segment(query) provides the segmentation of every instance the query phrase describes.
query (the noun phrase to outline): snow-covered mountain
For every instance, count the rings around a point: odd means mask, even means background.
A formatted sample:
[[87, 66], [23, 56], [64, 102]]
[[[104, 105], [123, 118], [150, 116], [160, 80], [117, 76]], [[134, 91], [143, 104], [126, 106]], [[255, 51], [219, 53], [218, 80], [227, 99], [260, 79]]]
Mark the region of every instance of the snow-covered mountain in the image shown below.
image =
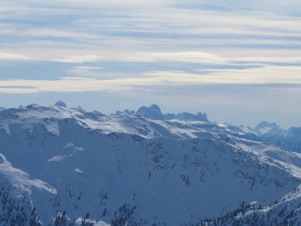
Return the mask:
[[[52, 106], [31, 105], [14, 109], [0, 110], [0, 195], [2, 211], [0, 215], [0, 225], [17, 224], [24, 225], [104, 225], [196, 225], [207, 219], [217, 219], [240, 207], [247, 209], [242, 203], [256, 203], [256, 210], [261, 211], [260, 207], [274, 208], [276, 213], [283, 203], [289, 203], [289, 194], [295, 194], [301, 182], [301, 154], [287, 151], [263, 141], [261, 137], [246, 129], [230, 125], [213, 123], [207, 120], [185, 119], [176, 117], [169, 120], [159, 120], [145, 117], [130, 111], [112, 115], [105, 115], [99, 112], [87, 112], [80, 108], [68, 109], [64, 103], [58, 102]], [[286, 211], [298, 210], [293, 203]], [[231, 223], [231, 216], [226, 219]]]
[[301, 127], [293, 127], [286, 130], [280, 127], [276, 124], [263, 121], [253, 128], [247, 128], [246, 130], [247, 132], [256, 134], [262, 141], [267, 143], [270, 144], [275, 145], [283, 149], [291, 151], [295, 151], [301, 153]]
[[265, 121], [261, 121], [256, 127], [254, 127], [253, 131], [256, 135], [266, 137], [276, 136], [283, 133], [285, 130], [281, 128], [275, 123], [270, 123]]

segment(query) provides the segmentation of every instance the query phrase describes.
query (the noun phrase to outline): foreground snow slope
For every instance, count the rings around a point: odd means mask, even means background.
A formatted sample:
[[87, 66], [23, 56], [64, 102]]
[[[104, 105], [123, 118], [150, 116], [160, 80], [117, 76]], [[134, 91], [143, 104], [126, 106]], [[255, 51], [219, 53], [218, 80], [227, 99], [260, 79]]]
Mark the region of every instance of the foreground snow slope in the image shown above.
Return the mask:
[[[8, 193], [1, 198], [17, 203], [10, 208], [18, 212], [22, 207], [29, 216], [26, 221], [31, 220], [36, 223], [64, 225], [64, 223], [82, 224], [84, 222], [103, 225], [102, 220], [113, 225], [183, 225], [196, 224], [207, 218], [215, 218], [237, 208], [243, 202], [248, 203], [256, 201], [258, 205], [267, 206], [285, 196], [299, 185], [301, 180], [301, 154], [284, 151], [276, 147], [261, 142], [257, 136], [238, 127], [217, 124], [206, 121], [189, 121], [176, 119], [163, 121], [144, 118], [131, 113], [107, 116], [97, 112], [88, 113], [78, 109], [69, 109], [64, 106], [45, 106], [31, 105], [26, 107], [15, 109], [0, 110], [0, 146], [1, 160], [0, 169], [1, 187]], [[1, 218], [15, 219], [17, 215], [2, 214]], [[25, 197], [26, 202], [22, 202], [20, 197]]]
[[214, 219], [205, 219], [196, 225], [202, 226], [217, 225], [278, 225], [301, 225], [301, 187], [299, 186], [291, 192], [286, 195], [282, 198], [269, 205], [265, 206], [260, 205], [255, 202], [249, 203], [241, 203], [239, 207], [233, 211], [230, 211], [224, 215]]

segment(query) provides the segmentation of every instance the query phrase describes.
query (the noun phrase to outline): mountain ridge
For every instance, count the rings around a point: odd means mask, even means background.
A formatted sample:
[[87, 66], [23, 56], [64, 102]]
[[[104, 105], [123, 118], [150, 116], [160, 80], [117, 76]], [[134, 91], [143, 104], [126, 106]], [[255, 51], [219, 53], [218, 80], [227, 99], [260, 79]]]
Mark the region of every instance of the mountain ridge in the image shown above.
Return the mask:
[[[62, 225], [80, 225], [84, 223], [95, 225], [103, 225], [107, 223], [113, 225], [195, 225], [207, 218], [214, 219], [237, 208], [242, 202], [249, 203], [256, 201], [260, 206], [268, 206], [284, 197], [298, 187], [301, 182], [301, 154], [285, 150], [268, 143], [246, 129], [231, 125], [213, 123], [208, 121], [182, 120], [156, 120], [141, 116], [129, 111], [121, 114], [104, 115], [98, 112], [87, 112], [77, 108], [67, 108], [63, 106], [40, 106], [35, 104], [15, 109], [7, 109], [0, 112], [0, 140], [1, 144], [0, 181], [3, 188], [10, 187], [12, 200], [16, 199], [15, 191], [29, 200], [27, 204], [17, 201], [10, 201], [19, 204], [11, 208], [18, 210], [23, 204], [29, 219], [31, 214], [36, 217], [32, 220], [38, 224], [53, 224], [60, 221]], [[26, 177], [19, 177], [19, 186], [9, 179], [4, 172], [9, 172], [10, 166]], [[22, 184], [38, 184], [48, 189], [23, 189]], [[16, 220], [16, 215], [5, 215], [0, 216], [8, 220]]]

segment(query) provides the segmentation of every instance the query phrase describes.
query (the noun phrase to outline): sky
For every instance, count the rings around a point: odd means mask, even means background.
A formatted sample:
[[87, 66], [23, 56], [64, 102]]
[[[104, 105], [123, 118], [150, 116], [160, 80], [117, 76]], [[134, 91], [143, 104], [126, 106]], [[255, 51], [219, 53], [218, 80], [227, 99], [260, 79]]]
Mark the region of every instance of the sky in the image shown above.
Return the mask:
[[263, 120], [278, 123], [281, 127], [301, 126], [301, 2], [297, 0], [243, 0], [239, 1], [229, 0], [151, 0], [43, 0], [0, 0], [0, 107], [16, 107], [33, 103], [47, 105], [53, 104], [58, 100], [65, 101], [69, 107], [80, 106], [89, 111], [97, 110], [107, 114], [126, 109], [136, 110], [143, 105], [159, 104], [163, 113], [196, 112], [206, 112], [210, 121], [226, 122], [238, 125], [242, 124], [253, 126]]

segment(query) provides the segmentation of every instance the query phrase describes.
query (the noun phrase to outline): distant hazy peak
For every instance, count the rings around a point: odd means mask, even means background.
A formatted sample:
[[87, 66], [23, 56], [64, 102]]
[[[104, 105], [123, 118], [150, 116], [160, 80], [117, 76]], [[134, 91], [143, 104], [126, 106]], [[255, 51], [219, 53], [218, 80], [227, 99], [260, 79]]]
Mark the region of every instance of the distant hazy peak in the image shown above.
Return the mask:
[[258, 135], [271, 135], [280, 134], [284, 132], [284, 129], [280, 128], [276, 123], [272, 123], [265, 121], [261, 121], [255, 128], [254, 126], [253, 132]]
[[76, 107], [70, 109], [75, 110], [82, 113], [86, 113], [86, 111], [80, 106]]
[[254, 129], [256, 130], [257, 129], [268, 127], [275, 127], [273, 128], [278, 127], [279, 127], [276, 123], [272, 123], [265, 121], [260, 122]]
[[138, 115], [153, 119], [159, 120], [163, 120], [164, 118], [164, 117], [158, 105], [153, 104], [149, 107], [143, 106], [138, 109], [136, 113]]
[[67, 108], [67, 107], [66, 103], [60, 100], [59, 100], [53, 105], [57, 106]]

